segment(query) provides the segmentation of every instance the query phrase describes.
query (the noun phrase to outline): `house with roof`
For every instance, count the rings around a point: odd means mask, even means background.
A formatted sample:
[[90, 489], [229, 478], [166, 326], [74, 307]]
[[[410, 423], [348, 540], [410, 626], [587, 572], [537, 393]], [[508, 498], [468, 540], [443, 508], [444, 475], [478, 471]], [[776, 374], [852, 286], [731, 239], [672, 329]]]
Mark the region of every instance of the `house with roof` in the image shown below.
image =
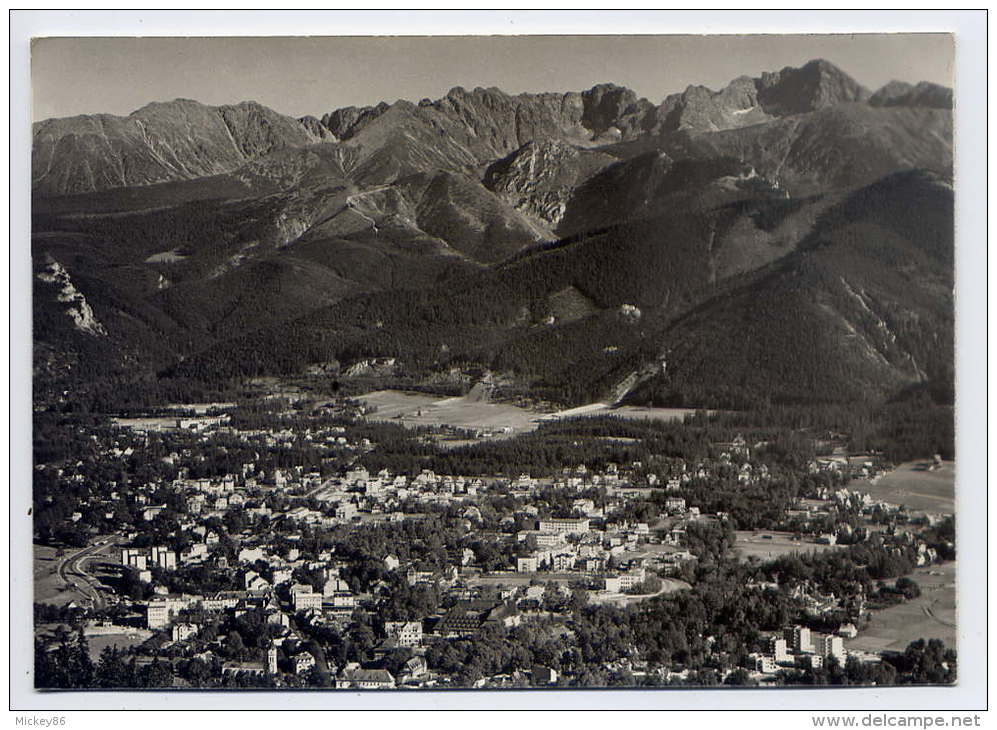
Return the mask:
[[363, 669], [354, 663], [346, 666], [337, 676], [335, 682], [335, 689], [393, 689], [396, 685], [395, 680], [391, 673], [384, 669]]
[[423, 638], [423, 627], [421, 621], [387, 621], [385, 624], [385, 632], [388, 637], [396, 640], [399, 646], [408, 647], [414, 647], [419, 646]]

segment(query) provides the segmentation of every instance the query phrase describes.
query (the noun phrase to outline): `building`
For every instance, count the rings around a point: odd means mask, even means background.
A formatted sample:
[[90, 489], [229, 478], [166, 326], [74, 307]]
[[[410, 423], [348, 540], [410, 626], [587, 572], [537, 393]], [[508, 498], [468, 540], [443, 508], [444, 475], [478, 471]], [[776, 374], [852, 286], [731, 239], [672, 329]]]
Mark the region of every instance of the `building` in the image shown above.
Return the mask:
[[171, 622], [179, 611], [189, 607], [201, 601], [200, 597], [183, 594], [168, 594], [164, 595], [156, 595], [147, 602], [147, 627], [151, 629], [163, 628]]
[[389, 621], [385, 623], [385, 630], [388, 637], [395, 639], [400, 646], [407, 647], [415, 647], [419, 645], [423, 638], [423, 629], [421, 621]]
[[181, 623], [176, 625], [172, 628], [171, 637], [173, 641], [185, 641], [194, 636], [198, 633], [198, 626], [190, 623]]
[[161, 513], [166, 509], [166, 505], [158, 505], [154, 506], [151, 506], [145, 509], [142, 514], [144, 521], [152, 521]]
[[555, 533], [568, 535], [575, 534], [586, 534], [589, 530], [589, 519], [585, 518], [547, 518], [538, 521], [538, 530], [543, 533]]
[[684, 512], [686, 509], [686, 501], [684, 498], [676, 497], [667, 497], [665, 501], [665, 507], [668, 512]]
[[567, 533], [546, 532], [532, 532], [535, 538], [537, 546], [543, 548], [556, 547], [566, 543]]
[[164, 547], [152, 547], [150, 550], [150, 557], [152, 564], [166, 570], [175, 570], [177, 566], [177, 557], [175, 552], [171, 551]]
[[314, 655], [306, 651], [296, 655], [293, 659], [296, 674], [301, 674], [316, 666], [316, 661]]
[[772, 637], [769, 642], [768, 649], [775, 662], [779, 663], [792, 661], [788, 649], [788, 644], [785, 638], [776, 637]]
[[642, 584], [646, 578], [646, 574], [644, 568], [640, 568], [612, 576], [605, 577], [606, 590], [613, 592], [624, 592], [630, 590]]
[[856, 637], [858, 633], [856, 626], [852, 623], [847, 623], [840, 626], [837, 633], [841, 637], [852, 639]]
[[561, 553], [553, 556], [550, 561], [550, 569], [555, 572], [563, 572], [573, 570], [575, 566], [576, 556], [570, 553]]
[[521, 557], [517, 558], [517, 572], [522, 573], [532, 573], [537, 572], [538, 566], [538, 560], [534, 555], [529, 557]]
[[843, 643], [843, 639], [839, 636], [829, 635], [817, 635], [814, 639], [814, 650], [816, 654], [826, 659], [832, 657], [836, 658], [840, 662], [844, 662], [846, 658], [846, 654]]
[[802, 626], [793, 626], [784, 630], [784, 637], [788, 645], [792, 648], [795, 653], [814, 653], [814, 648], [810, 629]]
[[533, 683], [536, 685], [552, 685], [557, 683], [558, 679], [558, 674], [555, 669], [548, 667], [539, 665], [535, 665], [532, 670]]
[[750, 657], [755, 663], [754, 667], [756, 671], [768, 674], [772, 674], [778, 671], [779, 667], [776, 659], [772, 656], [767, 655], [751, 654]]
[[340, 520], [349, 520], [358, 514], [359, 511], [357, 505], [351, 502], [342, 502], [335, 507], [335, 517]]
[[256, 676], [261, 676], [265, 674], [265, 667], [263, 662], [225, 662], [222, 666], [222, 671], [223, 675], [231, 675], [246, 674]]
[[357, 600], [354, 594], [347, 590], [345, 591], [336, 591], [328, 595], [324, 595], [324, 605], [330, 606], [334, 608], [351, 608], [356, 606]]
[[134, 548], [126, 548], [121, 551], [121, 563], [126, 566], [135, 569], [139, 571], [143, 571], [147, 569], [147, 558], [143, 550]]
[[477, 610], [469, 605], [465, 604], [453, 608], [438, 622], [435, 628], [435, 633], [440, 636], [448, 638], [456, 638], [470, 636], [477, 633], [480, 629], [482, 624], [482, 610]]
[[364, 669], [348, 666], [342, 670], [336, 679], [335, 684], [336, 689], [391, 689], [395, 687], [394, 677], [385, 669]]
[[324, 597], [322, 593], [315, 593], [310, 590], [306, 592], [301, 591], [297, 592], [292, 592], [292, 601], [295, 612], [311, 609], [321, 610]]
[[265, 552], [260, 546], [255, 548], [241, 548], [237, 556], [238, 563], [254, 563], [258, 560], [265, 560]]

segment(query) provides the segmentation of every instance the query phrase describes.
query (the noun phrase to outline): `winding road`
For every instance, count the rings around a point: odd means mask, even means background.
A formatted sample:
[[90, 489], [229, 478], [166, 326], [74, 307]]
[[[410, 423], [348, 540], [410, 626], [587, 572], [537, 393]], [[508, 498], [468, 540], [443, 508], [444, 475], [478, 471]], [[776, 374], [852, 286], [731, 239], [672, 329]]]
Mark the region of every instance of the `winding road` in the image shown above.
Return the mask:
[[85, 571], [85, 563], [118, 538], [117, 533], [108, 536], [100, 537], [93, 543], [82, 549], [68, 556], [61, 558], [56, 570], [58, 575], [66, 584], [70, 585], [91, 602], [93, 609], [98, 610], [104, 608], [106, 602], [101, 593], [96, 587], [101, 582]]

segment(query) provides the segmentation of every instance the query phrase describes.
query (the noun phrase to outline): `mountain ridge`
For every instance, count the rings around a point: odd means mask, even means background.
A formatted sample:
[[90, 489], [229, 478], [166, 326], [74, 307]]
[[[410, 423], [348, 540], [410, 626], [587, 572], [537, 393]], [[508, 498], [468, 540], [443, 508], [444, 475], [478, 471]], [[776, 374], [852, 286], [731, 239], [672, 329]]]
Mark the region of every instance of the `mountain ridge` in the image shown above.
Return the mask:
[[[149, 103], [124, 117], [102, 114], [49, 119], [33, 124], [32, 190], [38, 195], [60, 195], [195, 178], [229, 172], [278, 150], [320, 144], [342, 144], [367, 151], [362, 174], [371, 184], [425, 170], [427, 165], [468, 173], [537, 139], [555, 139], [584, 148], [684, 132], [721, 131], [745, 127], [847, 103], [875, 99], [876, 105], [944, 108], [945, 87], [922, 83], [900, 98], [872, 95], [838, 67], [818, 58], [800, 67], [737, 78], [718, 92], [694, 85], [656, 105], [626, 87], [601, 82], [584, 91], [508, 94], [494, 87], [467, 90], [457, 85], [438, 100], [382, 102], [368, 107], [344, 107], [318, 116], [288, 117], [253, 101], [213, 107], [188, 99]], [[423, 160], [413, 160], [400, 150], [412, 138], [422, 140]]]
[[[59, 394], [106, 376], [204, 380], [304, 372], [313, 367], [390, 356], [407, 378], [432, 378], [439, 369], [483, 368], [505, 373], [528, 393], [570, 404], [602, 399], [733, 408], [769, 396], [784, 402], [807, 397], [841, 401], [886, 397], [915, 383], [950, 392], [945, 356], [951, 336], [952, 112], [944, 87], [892, 83], [872, 94], [831, 63], [816, 61], [805, 66], [738, 78], [719, 91], [692, 86], [656, 105], [622, 86], [601, 83], [584, 92], [509, 95], [495, 88], [453, 88], [439, 100], [404, 101], [292, 119], [253, 102], [211, 108], [190, 100], [148, 104], [127, 117], [80, 117], [36, 124], [33, 249], [36, 262], [56, 262], [83, 304], [70, 308], [44, 268], [36, 271], [35, 322], [39, 371]], [[82, 312], [102, 326], [79, 329]]]

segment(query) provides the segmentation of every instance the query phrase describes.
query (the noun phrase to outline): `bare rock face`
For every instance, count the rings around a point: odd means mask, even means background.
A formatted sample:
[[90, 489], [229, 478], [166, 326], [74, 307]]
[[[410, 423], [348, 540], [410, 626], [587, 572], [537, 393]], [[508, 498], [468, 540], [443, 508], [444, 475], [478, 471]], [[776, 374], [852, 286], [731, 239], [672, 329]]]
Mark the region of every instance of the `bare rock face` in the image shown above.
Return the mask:
[[55, 260], [50, 260], [48, 267], [37, 275], [38, 280], [57, 287], [56, 301], [64, 305], [66, 315], [72, 320], [75, 327], [78, 331], [95, 337], [106, 336], [107, 332], [102, 324], [96, 317], [90, 305], [83, 294], [78, 290], [63, 266]]
[[308, 115], [298, 119], [299, 123], [316, 139], [325, 142], [337, 142], [339, 141], [333, 132], [322, 124], [320, 120], [313, 116]]
[[702, 132], [741, 128], [788, 116], [810, 112], [844, 103], [862, 101], [868, 98], [868, 91], [834, 65], [822, 60], [814, 60], [799, 68], [787, 67], [777, 72], [765, 72], [759, 78], [739, 77], [722, 90], [715, 92], [703, 86], [690, 86], [685, 92], [667, 97], [657, 111], [657, 131], [664, 133], [683, 131]]
[[639, 98], [632, 90], [612, 84], [600, 84], [582, 94], [583, 110], [582, 124], [597, 137], [615, 128], [622, 139], [631, 139], [644, 133], [654, 124], [654, 106], [645, 99]]
[[553, 141], [532, 141], [490, 166], [485, 174], [485, 185], [518, 210], [555, 228], [560, 224], [574, 190], [587, 179], [614, 161], [612, 157], [600, 152], [581, 149], [563, 142]]
[[551, 140], [586, 146], [638, 138], [654, 123], [654, 106], [631, 90], [604, 83], [582, 93], [573, 92], [509, 95], [496, 88], [453, 88], [443, 98], [433, 101], [424, 99], [417, 104], [405, 101], [362, 108], [348, 107], [323, 115], [322, 122], [336, 137], [351, 145], [368, 150], [373, 161], [364, 167], [373, 182], [386, 182], [393, 176], [445, 167], [466, 172], [505, 156], [533, 140]]
[[844, 103], [865, 101], [870, 96], [868, 91], [840, 69], [827, 61], [818, 59], [809, 62], [801, 68], [787, 67], [778, 72], [763, 74], [757, 82], [759, 102], [766, 112], [774, 116], [785, 116], [815, 111], [819, 109]]
[[668, 96], [658, 111], [661, 132], [689, 131], [715, 131], [736, 128], [761, 123], [773, 118], [759, 106], [758, 90], [754, 79], [742, 76], [717, 93], [703, 86], [690, 86], [684, 93]]
[[352, 106], [339, 109], [324, 115], [321, 120], [321, 124], [331, 131], [335, 136], [341, 139], [347, 139], [368, 122], [384, 113], [389, 107], [388, 103], [382, 102], [376, 106], [358, 107]]
[[36, 124], [33, 131], [32, 189], [45, 196], [91, 192], [111, 188], [189, 179], [228, 172], [246, 163], [281, 148], [309, 145], [324, 140], [299, 121], [279, 114], [254, 102], [244, 102], [234, 106], [212, 107], [182, 99], [171, 102], [150, 104], [126, 117], [96, 115], [47, 120]]

